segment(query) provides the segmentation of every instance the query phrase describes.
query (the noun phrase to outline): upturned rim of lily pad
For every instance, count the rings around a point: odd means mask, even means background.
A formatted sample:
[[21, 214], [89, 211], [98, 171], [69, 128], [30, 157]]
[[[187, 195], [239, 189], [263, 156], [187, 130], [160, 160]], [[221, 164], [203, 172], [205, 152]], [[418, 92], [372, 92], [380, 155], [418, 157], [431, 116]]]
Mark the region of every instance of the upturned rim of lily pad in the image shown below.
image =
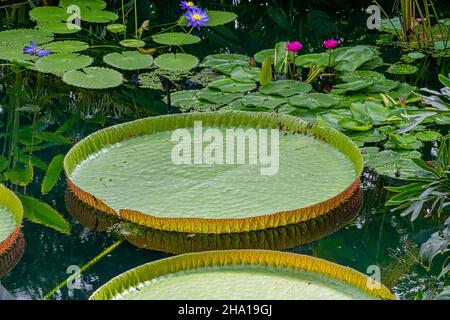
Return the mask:
[[[323, 259], [294, 253], [265, 250], [224, 250], [184, 254], [159, 260], [142, 265], [128, 271], [114, 278], [99, 288], [91, 295], [90, 300], [111, 300], [133, 291], [133, 289], [157, 279], [161, 281], [167, 277], [181, 277], [188, 272], [214, 267], [215, 270], [243, 266], [257, 266], [259, 270], [272, 270], [274, 276], [283, 270], [287, 272], [303, 272], [315, 274], [338, 283], [356, 288], [361, 292], [374, 299], [385, 299], [392, 300], [397, 299], [393, 293], [382, 284], [371, 279], [366, 275], [355, 270]], [[292, 299], [307, 299], [308, 297], [299, 297], [293, 296]], [[256, 269], [251, 269], [256, 273]]]

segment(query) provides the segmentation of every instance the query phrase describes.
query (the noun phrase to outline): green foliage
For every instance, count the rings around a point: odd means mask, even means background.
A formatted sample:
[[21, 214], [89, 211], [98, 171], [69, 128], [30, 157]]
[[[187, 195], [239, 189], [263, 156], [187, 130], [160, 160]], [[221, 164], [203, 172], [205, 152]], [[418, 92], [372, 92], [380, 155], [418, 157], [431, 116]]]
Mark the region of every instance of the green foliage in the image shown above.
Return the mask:
[[154, 62], [156, 66], [162, 69], [170, 71], [185, 72], [190, 70], [194, 68], [198, 65], [198, 58], [192, 55], [183, 53], [179, 53], [175, 54], [171, 53], [167, 53], [158, 56]]
[[51, 191], [53, 189], [57, 182], [63, 168], [64, 155], [59, 154], [61, 155], [56, 155], [52, 160], [48, 166], [44, 179], [41, 185], [41, 193], [44, 195]]
[[44, 73], [52, 73], [56, 75], [61, 76], [67, 71], [80, 69], [88, 66], [92, 64], [93, 58], [88, 56], [75, 53], [61, 53], [59, 54], [52, 54], [48, 56], [38, 59], [35, 65], [37, 70]]
[[186, 45], [199, 43], [201, 40], [200, 38], [194, 35], [178, 32], [172, 32], [168, 33], [163, 33], [156, 35], [152, 36], [152, 40], [157, 43], [165, 45], [176, 46]]
[[61, 214], [47, 204], [33, 197], [29, 196], [19, 195], [19, 199], [21, 200], [24, 210], [24, 217], [34, 223], [40, 224], [53, 229], [61, 233], [69, 235], [71, 231], [71, 226], [64, 218]]
[[151, 55], [142, 54], [137, 51], [125, 51], [121, 53], [109, 53], [103, 57], [103, 61], [107, 64], [116, 68], [124, 70], [133, 70], [146, 69], [151, 67], [153, 63], [153, 59]]
[[114, 70], [106, 68], [94, 67], [90, 67], [80, 70], [72, 70], [67, 72], [63, 74], [62, 80], [66, 83], [73, 86], [90, 89], [104, 89], [116, 87], [121, 85], [124, 80], [122, 74]]

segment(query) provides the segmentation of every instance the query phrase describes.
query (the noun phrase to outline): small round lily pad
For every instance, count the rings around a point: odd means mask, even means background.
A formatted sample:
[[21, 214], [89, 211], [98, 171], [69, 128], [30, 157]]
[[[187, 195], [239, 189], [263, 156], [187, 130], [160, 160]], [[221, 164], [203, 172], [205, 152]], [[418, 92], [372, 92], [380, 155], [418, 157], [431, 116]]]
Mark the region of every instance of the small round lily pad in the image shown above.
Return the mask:
[[184, 45], [199, 43], [201, 40], [199, 37], [191, 34], [175, 32], [170, 32], [172, 33], [164, 33], [153, 36], [152, 39], [154, 42], [165, 45], [177, 46]]
[[116, 52], [108, 54], [103, 57], [103, 61], [113, 67], [124, 70], [134, 70], [150, 68], [153, 63], [153, 59], [152, 56], [139, 53], [138, 51], [127, 51], [119, 53]]
[[155, 59], [155, 65], [162, 69], [172, 71], [188, 71], [196, 67], [199, 62], [198, 58], [192, 55], [183, 53], [176, 53], [178, 54], [171, 53], [167, 53], [159, 56]]
[[41, 72], [48, 73], [52, 73], [61, 76], [65, 72], [70, 70], [74, 70], [86, 67], [92, 64], [93, 60], [91, 57], [74, 53], [63, 53], [59, 54], [52, 54], [48, 56], [40, 58], [36, 63], [36, 69]]
[[121, 73], [109, 68], [89, 67], [82, 70], [74, 70], [66, 72], [63, 76], [63, 81], [68, 84], [79, 87], [90, 89], [102, 89], [111, 88], [119, 86], [123, 83], [123, 77]]
[[125, 47], [129, 47], [136, 48], [143, 47], [145, 46], [145, 42], [141, 40], [137, 39], [126, 39], [121, 41], [120, 40], [120, 45]]

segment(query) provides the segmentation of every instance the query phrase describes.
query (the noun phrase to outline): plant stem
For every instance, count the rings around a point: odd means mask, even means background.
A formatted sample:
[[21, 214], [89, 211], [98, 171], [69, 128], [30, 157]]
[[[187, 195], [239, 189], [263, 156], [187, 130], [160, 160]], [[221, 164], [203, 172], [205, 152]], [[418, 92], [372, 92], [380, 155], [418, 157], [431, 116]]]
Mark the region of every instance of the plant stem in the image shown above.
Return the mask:
[[119, 246], [124, 240], [122, 239], [117, 241], [110, 246], [89, 262], [86, 264], [81, 268], [79, 273], [75, 273], [69, 276], [67, 279], [60, 283], [53, 289], [47, 294], [44, 296], [42, 300], [48, 300], [56, 294], [58, 290], [59, 290], [65, 287], [69, 281], [73, 280], [75, 278], [102, 259], [103, 258], [109, 254]]
[[134, 7], [135, 23], [135, 36], [137, 39], [138, 33], [138, 26], [137, 9], [137, 0], [134, 0]]

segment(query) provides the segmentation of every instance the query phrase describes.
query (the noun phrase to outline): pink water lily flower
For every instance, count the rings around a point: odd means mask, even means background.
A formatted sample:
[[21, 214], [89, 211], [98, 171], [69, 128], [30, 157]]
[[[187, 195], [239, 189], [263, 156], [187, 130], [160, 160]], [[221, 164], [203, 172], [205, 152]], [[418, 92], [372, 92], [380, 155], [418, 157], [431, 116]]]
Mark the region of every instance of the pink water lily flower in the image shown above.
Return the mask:
[[301, 42], [297, 41], [292, 41], [294, 42], [287, 42], [285, 46], [285, 47], [288, 52], [292, 52], [296, 54], [303, 48], [303, 44]]
[[334, 49], [340, 44], [338, 40], [334, 39], [328, 39], [323, 42], [323, 45], [326, 49], [331, 50], [329, 49]]

